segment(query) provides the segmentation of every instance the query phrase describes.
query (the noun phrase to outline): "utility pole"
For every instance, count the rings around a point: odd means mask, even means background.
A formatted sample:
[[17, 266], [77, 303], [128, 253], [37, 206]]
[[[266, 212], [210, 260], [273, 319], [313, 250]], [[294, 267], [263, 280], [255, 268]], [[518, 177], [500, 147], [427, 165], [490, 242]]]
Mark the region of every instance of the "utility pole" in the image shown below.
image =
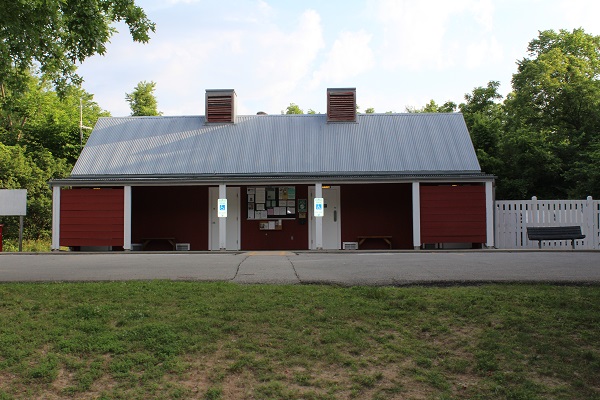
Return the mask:
[[85, 129], [92, 130], [93, 128], [83, 125], [82, 109], [83, 107], [82, 102], [82, 98], [80, 98], [80, 121], [79, 125], [80, 131], [80, 147], [82, 150], [83, 146], [83, 129]]

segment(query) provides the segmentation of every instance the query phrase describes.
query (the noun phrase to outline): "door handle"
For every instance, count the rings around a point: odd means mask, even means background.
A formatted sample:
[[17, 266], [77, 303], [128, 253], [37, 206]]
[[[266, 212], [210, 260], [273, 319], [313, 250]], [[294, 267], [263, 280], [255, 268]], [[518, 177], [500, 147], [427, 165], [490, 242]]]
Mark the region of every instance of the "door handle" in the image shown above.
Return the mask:
[[337, 210], [334, 210], [333, 217], [333, 221], [336, 222], [337, 222]]

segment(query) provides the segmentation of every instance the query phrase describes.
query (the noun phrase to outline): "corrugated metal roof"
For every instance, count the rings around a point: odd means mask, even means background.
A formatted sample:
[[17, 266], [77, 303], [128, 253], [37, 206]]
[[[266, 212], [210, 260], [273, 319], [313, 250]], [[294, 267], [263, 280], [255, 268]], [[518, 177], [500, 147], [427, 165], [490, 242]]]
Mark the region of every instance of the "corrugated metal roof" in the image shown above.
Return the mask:
[[326, 123], [327, 115], [264, 115], [238, 116], [235, 124], [206, 124], [204, 116], [100, 118], [95, 127], [72, 172], [72, 177], [85, 176], [130, 176], [202, 174], [228, 175], [311, 174], [368, 174], [373, 175], [395, 173], [481, 173], [480, 168], [462, 114], [416, 114], [359, 114], [356, 123]]

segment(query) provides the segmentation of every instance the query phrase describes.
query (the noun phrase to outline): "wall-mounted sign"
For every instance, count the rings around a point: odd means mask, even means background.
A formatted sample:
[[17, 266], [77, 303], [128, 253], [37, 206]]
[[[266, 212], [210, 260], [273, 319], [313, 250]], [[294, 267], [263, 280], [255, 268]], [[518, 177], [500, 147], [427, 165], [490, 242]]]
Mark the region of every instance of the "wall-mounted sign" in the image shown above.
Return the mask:
[[315, 198], [314, 201], [314, 216], [317, 217], [323, 217], [324, 215], [324, 199], [322, 198]]
[[218, 217], [221, 218], [226, 218], [227, 216], [227, 199], [220, 199], [222, 198], [218, 199]]
[[289, 219], [296, 218], [296, 190], [295, 186], [283, 186], [279, 187], [247, 187], [247, 219], [251, 220], [256, 219]]
[[307, 208], [307, 200], [305, 199], [299, 199], [298, 202], [298, 212], [302, 212], [305, 213], [308, 211]]

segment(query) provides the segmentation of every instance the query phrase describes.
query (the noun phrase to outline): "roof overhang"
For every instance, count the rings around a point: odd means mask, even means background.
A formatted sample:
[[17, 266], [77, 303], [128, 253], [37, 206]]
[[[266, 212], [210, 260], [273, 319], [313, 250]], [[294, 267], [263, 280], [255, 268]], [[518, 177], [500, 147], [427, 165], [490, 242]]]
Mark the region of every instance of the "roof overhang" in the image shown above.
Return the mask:
[[227, 174], [195, 175], [130, 175], [118, 176], [114, 175], [104, 176], [100, 175], [92, 176], [80, 175], [62, 179], [54, 179], [49, 182], [51, 187], [79, 187], [136, 186], [197, 186], [225, 184], [230, 185], [253, 185], [296, 184], [312, 184], [318, 182], [324, 182], [334, 184], [383, 183], [435, 182], [445, 183], [468, 182], [491, 182], [495, 179], [494, 175], [470, 171], [454, 171], [450, 173], [443, 171], [417, 171], [413, 172], [373, 172], [340, 174], [332, 173], [289, 174], [254, 175], [231, 175]]

